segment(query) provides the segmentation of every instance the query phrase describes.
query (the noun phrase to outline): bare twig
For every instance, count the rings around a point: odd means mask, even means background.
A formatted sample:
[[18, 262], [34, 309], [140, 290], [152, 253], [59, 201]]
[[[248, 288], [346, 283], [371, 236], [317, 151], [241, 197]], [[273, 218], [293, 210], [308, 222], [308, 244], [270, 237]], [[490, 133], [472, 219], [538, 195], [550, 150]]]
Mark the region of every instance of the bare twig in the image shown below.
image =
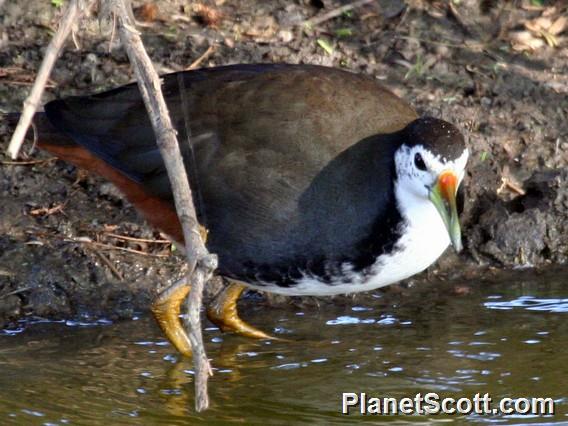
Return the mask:
[[56, 213], [62, 213], [65, 206], [65, 205], [66, 204], [62, 203], [50, 208], [48, 207], [42, 207], [30, 210], [30, 215], [35, 216], [49, 216]]
[[215, 45], [210, 45], [206, 51], [197, 59], [190, 65], [185, 69], [187, 70], [191, 70], [196, 68], [199, 67], [202, 62], [212, 54], [215, 50]]
[[101, 248], [101, 249], [114, 250], [126, 252], [139, 255], [151, 257], [168, 257], [168, 254], [155, 254], [129, 248], [125, 247], [114, 246], [109, 244], [101, 243], [93, 241], [90, 238], [81, 237], [77, 238], [64, 238], [64, 241], [69, 242], [87, 244], [95, 246]]
[[481, 43], [461, 43], [458, 41], [453, 42], [439, 41], [427, 39], [416, 37], [399, 35], [395, 35], [395, 39], [410, 40], [433, 45], [437, 45], [454, 48], [461, 49], [469, 49], [481, 50], [487, 44]]
[[32, 287], [25, 287], [0, 295], [0, 299], [3, 299], [12, 295], [14, 295], [22, 293], [28, 291], [32, 289]]
[[77, 188], [68, 195], [63, 203], [61, 203], [51, 208], [47, 207], [41, 207], [36, 209], [32, 209], [29, 213], [33, 216], [48, 216], [57, 213], [61, 213], [65, 215], [64, 209], [73, 197], [75, 193], [79, 191], [80, 188]]
[[506, 190], [504, 189], [508, 189], [517, 194], [522, 196], [526, 194], [526, 191], [519, 185], [515, 182], [506, 177], [501, 177], [501, 182], [502, 182], [498, 189], [496, 190], [497, 194], [500, 194]]
[[[12, 80], [2, 79], [1, 82], [2, 84], [18, 86], [29, 86], [33, 84], [33, 82], [26, 81]], [[46, 82], [46, 83], [45, 87], [52, 88], [56, 86], [52, 83]]]
[[348, 11], [364, 5], [376, 1], [374, 0], [358, 0], [353, 2], [334, 9], [322, 15], [316, 16], [302, 22], [300, 25], [306, 25], [304, 26], [314, 27], [328, 20], [335, 18]]
[[[188, 304], [190, 330], [188, 334], [192, 346], [195, 369], [195, 383], [196, 391], [195, 404], [197, 412], [208, 408], [207, 380], [212, 371], [204, 349], [200, 320], [203, 286], [208, 281], [217, 265], [217, 257], [208, 253], [200, 234], [189, 183], [176, 137], [161, 90], [161, 82], [144, 48], [139, 34], [134, 27], [134, 21], [128, 0], [98, 0], [101, 5], [101, 15], [109, 17], [113, 23], [113, 37], [116, 30], [129, 58], [136, 75], [141, 93], [148, 112], [161, 154], [165, 162], [173, 192], [177, 213], [183, 229], [188, 265], [188, 281], [180, 285], [193, 285]], [[92, 7], [96, 0], [71, 0], [62, 19], [58, 30], [49, 44], [39, 72], [30, 94], [24, 103], [24, 108], [8, 149], [8, 153], [12, 158], [16, 158], [39, 103], [49, 75], [65, 41], [72, 30], [74, 24], [84, 12]], [[77, 239], [69, 241], [87, 243], [100, 248], [108, 248], [146, 255], [150, 254], [130, 249]], [[211, 53], [208, 48], [201, 61]], [[65, 202], [59, 209], [64, 208]]]
[[57, 160], [57, 158], [55, 157], [49, 157], [51, 158], [36, 160], [12, 161], [0, 161], [0, 164], [6, 166], [22, 166], [35, 165], [49, 163]]
[[[0, 83], [4, 84], [25, 85], [33, 85], [35, 78], [35, 74], [25, 68], [14, 66], [9, 67], [0, 67]], [[46, 87], [51, 88], [56, 86], [55, 82], [49, 78], [48, 78], [46, 82]]]
[[80, 16], [94, 4], [94, 0], [71, 0], [60, 23], [58, 30], [54, 35], [48, 46], [39, 71], [29, 96], [24, 100], [24, 107], [18, 124], [12, 136], [7, 153], [13, 160], [17, 157], [34, 114], [38, 107], [47, 81], [56, 60], [66, 39]]
[[161, 91], [160, 79], [144, 47], [138, 31], [134, 27], [131, 10], [126, 7], [123, 0], [103, 0], [104, 5], [116, 21], [118, 35], [125, 49], [136, 75], [139, 87], [157, 139], [157, 143], [166, 166], [174, 197], [177, 212], [182, 226], [186, 248], [186, 254], [189, 268], [187, 285], [191, 282], [192, 288], [189, 298], [189, 315], [190, 329], [188, 334], [191, 342], [195, 372], [195, 386], [196, 390], [195, 405], [197, 411], [207, 410], [209, 403], [207, 388], [207, 380], [212, 371], [204, 349], [201, 327], [200, 314], [204, 284], [210, 278], [217, 263], [216, 257], [209, 254], [200, 235], [188, 179], [176, 137], [176, 132], [169, 117], [168, 110]]
[[100, 252], [96, 250], [92, 250], [99, 258], [111, 271], [120, 281], [123, 281], [124, 279], [123, 275], [118, 270], [113, 264], [107, 256]]
[[124, 240], [144, 243], [161, 244], [171, 244], [171, 240], [163, 240], [155, 239], [139, 238], [133, 237], [106, 232], [103, 232], [105, 236], [121, 240]]

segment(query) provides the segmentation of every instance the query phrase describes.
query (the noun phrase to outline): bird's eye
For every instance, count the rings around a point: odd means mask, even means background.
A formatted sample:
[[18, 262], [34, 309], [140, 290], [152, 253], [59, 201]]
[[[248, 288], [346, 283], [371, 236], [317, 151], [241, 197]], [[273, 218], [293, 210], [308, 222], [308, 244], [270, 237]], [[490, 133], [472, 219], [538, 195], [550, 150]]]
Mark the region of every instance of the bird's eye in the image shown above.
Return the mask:
[[426, 166], [422, 157], [420, 153], [416, 153], [414, 159], [415, 166], [420, 170], [425, 171], [427, 170]]

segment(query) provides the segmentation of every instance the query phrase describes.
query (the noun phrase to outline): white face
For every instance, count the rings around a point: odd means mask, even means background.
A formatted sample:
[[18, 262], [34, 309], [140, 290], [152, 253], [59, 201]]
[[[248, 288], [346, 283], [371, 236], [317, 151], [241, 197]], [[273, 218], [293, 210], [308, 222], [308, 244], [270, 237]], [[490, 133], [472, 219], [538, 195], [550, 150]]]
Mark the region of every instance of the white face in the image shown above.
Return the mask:
[[439, 175], [445, 171], [453, 171], [458, 179], [458, 188], [464, 176], [466, 165], [469, 153], [467, 147], [457, 159], [450, 160], [434, 154], [423, 146], [421, 145], [410, 147], [403, 145], [395, 152], [395, 164], [398, 183], [414, 195], [423, 198], [428, 199], [430, 191], [437, 181]]

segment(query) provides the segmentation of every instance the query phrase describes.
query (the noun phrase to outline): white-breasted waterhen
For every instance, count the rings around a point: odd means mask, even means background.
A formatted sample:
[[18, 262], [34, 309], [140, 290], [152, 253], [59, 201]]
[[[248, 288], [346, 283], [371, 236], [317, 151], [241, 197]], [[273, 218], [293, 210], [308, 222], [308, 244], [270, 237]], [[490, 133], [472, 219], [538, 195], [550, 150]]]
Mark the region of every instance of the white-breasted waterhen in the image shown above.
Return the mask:
[[[468, 152], [461, 133], [451, 124], [435, 118], [419, 118], [412, 108], [372, 78], [333, 68], [305, 65], [264, 64], [227, 66], [164, 75], [163, 90], [179, 138], [201, 225], [208, 230], [207, 248], [219, 256], [218, 273], [232, 282], [209, 309], [209, 317], [221, 327], [259, 338], [270, 337], [238, 319], [236, 302], [244, 286], [287, 295], [328, 295], [372, 290], [401, 280], [428, 268], [451, 243], [459, 252], [461, 239], [456, 193], [464, 175]], [[148, 221], [179, 243], [184, 243], [174, 206], [170, 185], [138, 87], [133, 84], [95, 95], [69, 98], [49, 102], [35, 118], [40, 147], [80, 167], [103, 176], [118, 186]], [[181, 353], [190, 355], [190, 345], [178, 317], [180, 305], [188, 290], [188, 284], [161, 294], [152, 308], [166, 334]]]

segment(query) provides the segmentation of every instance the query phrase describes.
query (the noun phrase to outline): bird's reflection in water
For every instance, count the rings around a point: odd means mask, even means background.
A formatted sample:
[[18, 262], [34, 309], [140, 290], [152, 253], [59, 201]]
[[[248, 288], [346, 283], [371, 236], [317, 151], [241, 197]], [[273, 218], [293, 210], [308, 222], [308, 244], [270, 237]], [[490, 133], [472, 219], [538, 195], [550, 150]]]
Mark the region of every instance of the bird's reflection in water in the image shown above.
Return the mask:
[[[209, 357], [211, 361], [216, 384], [221, 391], [217, 398], [231, 400], [234, 389], [239, 387], [239, 381], [243, 380], [246, 376], [251, 374], [250, 369], [263, 369], [270, 368], [277, 353], [266, 349], [271, 342], [253, 341], [230, 333], [221, 338], [213, 338], [219, 344], [209, 348]], [[160, 391], [160, 397], [164, 399], [164, 407], [172, 416], [181, 417], [193, 414], [194, 396], [194, 369], [193, 360], [176, 354], [171, 356], [171, 365], [166, 371], [159, 385]], [[222, 391], [223, 383], [231, 383], [231, 393], [224, 395]], [[255, 358], [254, 362], [251, 366], [251, 358]], [[217, 403], [222, 404], [220, 399]]]

